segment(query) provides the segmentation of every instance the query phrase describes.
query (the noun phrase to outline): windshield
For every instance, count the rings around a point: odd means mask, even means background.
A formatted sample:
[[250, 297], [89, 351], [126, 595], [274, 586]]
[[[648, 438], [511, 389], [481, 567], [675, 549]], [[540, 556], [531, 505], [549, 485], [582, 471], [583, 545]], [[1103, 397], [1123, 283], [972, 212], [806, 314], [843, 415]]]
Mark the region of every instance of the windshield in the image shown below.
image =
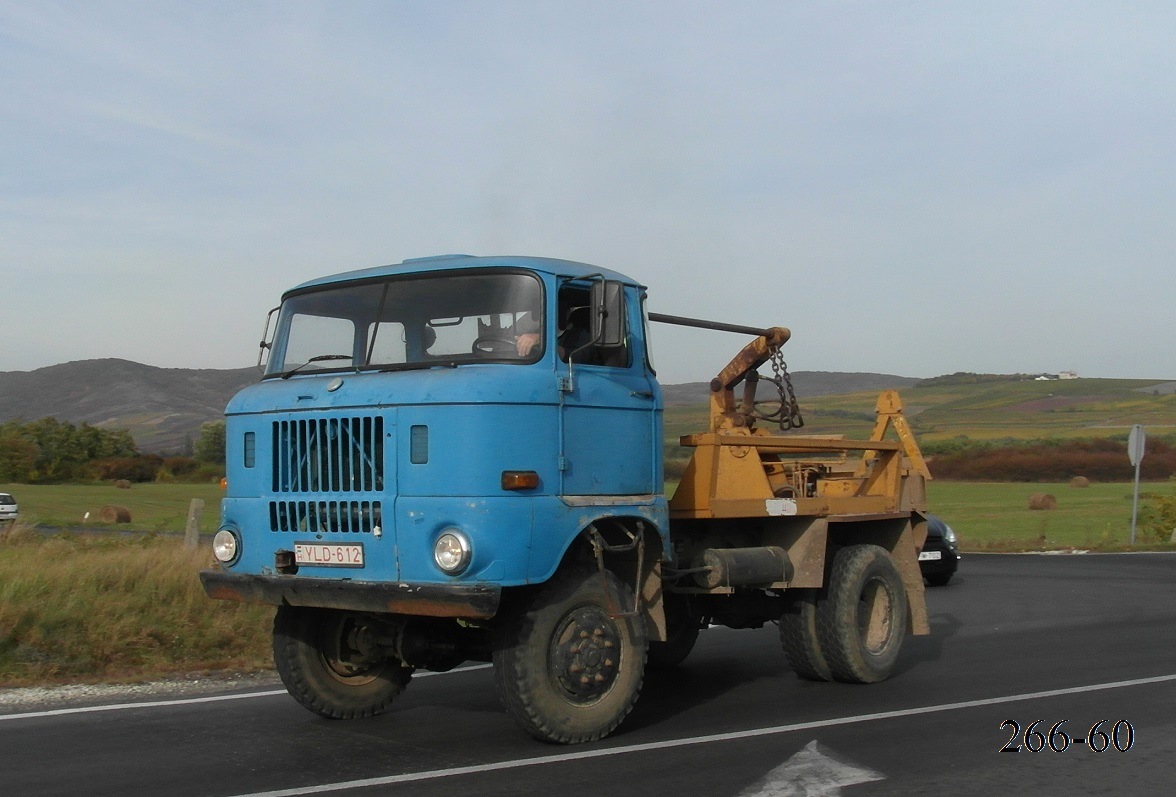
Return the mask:
[[532, 274], [496, 272], [452, 275], [425, 275], [327, 287], [293, 296], [283, 302], [266, 375], [362, 368], [403, 368], [480, 361], [534, 362], [542, 355], [542, 284]]

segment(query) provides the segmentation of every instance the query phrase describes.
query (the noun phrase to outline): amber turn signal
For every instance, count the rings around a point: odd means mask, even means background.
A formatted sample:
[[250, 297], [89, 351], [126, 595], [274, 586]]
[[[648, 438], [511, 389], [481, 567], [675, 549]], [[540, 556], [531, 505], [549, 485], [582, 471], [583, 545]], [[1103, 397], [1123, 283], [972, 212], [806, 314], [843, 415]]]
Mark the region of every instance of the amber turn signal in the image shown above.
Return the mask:
[[524, 490], [537, 488], [539, 484], [539, 477], [536, 471], [503, 471], [501, 479], [502, 489], [507, 490]]

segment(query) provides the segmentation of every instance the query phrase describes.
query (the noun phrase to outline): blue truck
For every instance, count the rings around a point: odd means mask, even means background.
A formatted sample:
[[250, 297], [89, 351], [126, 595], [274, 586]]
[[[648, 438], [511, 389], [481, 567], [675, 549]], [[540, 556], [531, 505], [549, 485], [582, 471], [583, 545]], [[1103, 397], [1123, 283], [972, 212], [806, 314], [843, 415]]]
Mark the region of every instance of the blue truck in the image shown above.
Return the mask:
[[[798, 427], [802, 423], [780, 351], [791, 333], [649, 313], [644, 286], [619, 273], [581, 263], [545, 258], [448, 255], [318, 278], [289, 290], [267, 320], [262, 342], [263, 377], [233, 397], [226, 410], [227, 489], [213, 546], [217, 564], [199, 575], [209, 597], [274, 605], [273, 648], [276, 668], [291, 695], [309, 710], [329, 718], [365, 717], [387, 710], [418, 670], [446, 671], [468, 661], [492, 662], [500, 701], [522, 728], [543, 742], [576, 743], [602, 738], [618, 727], [636, 703], [647, 667], [673, 667], [686, 659], [702, 628], [778, 626], [785, 659], [801, 678], [870, 683], [890, 676], [906, 633], [929, 633], [917, 556], [926, 533], [926, 468], [895, 393], [881, 394], [870, 440], [767, 432], [763, 426]], [[663, 471], [663, 401], [649, 346], [651, 320], [748, 334], [750, 341], [710, 384], [710, 429], [680, 439], [694, 454], [672, 498], [666, 496]], [[761, 380], [777, 388], [772, 403], [756, 399]]]

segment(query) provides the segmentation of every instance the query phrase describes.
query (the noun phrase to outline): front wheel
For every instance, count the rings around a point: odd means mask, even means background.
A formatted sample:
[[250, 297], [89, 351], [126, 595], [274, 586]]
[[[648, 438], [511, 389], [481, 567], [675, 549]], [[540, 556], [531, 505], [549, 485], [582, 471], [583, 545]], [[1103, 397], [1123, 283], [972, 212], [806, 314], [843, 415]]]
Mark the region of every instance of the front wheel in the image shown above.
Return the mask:
[[348, 719], [371, 716], [382, 712], [402, 693], [413, 671], [398, 660], [381, 654], [376, 647], [376, 630], [363, 615], [343, 611], [282, 605], [278, 607], [274, 622], [273, 647], [276, 668], [287, 690], [300, 704], [320, 716], [336, 719]]
[[816, 617], [819, 642], [833, 677], [840, 682], [871, 683], [886, 679], [893, 670], [905, 637], [908, 607], [902, 578], [889, 552], [876, 545], [860, 544], [844, 548], [837, 552], [830, 572], [827, 597], [818, 604]]
[[497, 690], [507, 711], [529, 734], [542, 741], [567, 744], [598, 740], [613, 731], [630, 712], [641, 690], [647, 647], [644, 619], [633, 613], [633, 595], [612, 572], [574, 571], [557, 576], [537, 594], [530, 607], [518, 618], [505, 643], [495, 650], [493, 657]]

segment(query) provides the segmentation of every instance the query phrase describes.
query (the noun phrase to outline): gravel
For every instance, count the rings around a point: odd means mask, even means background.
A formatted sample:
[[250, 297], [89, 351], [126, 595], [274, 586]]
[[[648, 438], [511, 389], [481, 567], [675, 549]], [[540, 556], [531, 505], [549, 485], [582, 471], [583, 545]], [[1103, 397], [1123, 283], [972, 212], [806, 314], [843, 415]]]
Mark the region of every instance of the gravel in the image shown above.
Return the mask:
[[89, 706], [115, 702], [140, 702], [246, 691], [254, 689], [281, 688], [281, 682], [274, 671], [259, 672], [193, 673], [153, 681], [123, 684], [78, 684], [30, 687], [0, 688], [0, 714], [17, 713], [33, 710]]

